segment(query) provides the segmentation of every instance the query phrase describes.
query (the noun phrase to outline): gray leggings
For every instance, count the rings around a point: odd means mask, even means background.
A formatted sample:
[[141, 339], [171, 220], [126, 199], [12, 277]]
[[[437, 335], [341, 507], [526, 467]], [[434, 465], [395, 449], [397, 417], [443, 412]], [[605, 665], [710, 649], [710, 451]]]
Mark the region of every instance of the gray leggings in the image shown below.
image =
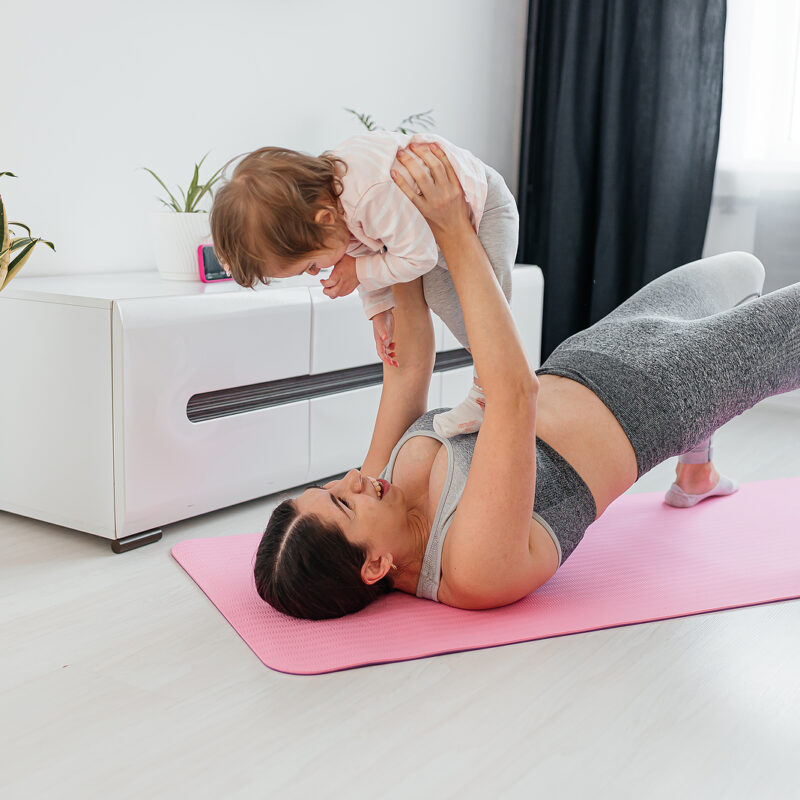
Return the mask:
[[800, 283], [760, 296], [765, 272], [757, 258], [747, 253], [734, 252], [703, 259], [677, 268], [652, 281], [598, 323], [562, 342], [537, 372], [571, 378], [591, 389], [614, 414], [629, 438], [636, 454], [639, 477], [666, 458], [688, 452], [722, 425], [766, 397], [800, 388]]
[[[488, 190], [484, 212], [479, 225], [478, 236], [486, 252], [500, 286], [507, 300], [511, 301], [512, 275], [518, 244], [519, 217], [514, 198], [500, 174], [491, 167], [485, 164], [488, 186]], [[439, 263], [423, 277], [423, 293], [429, 308], [440, 317], [462, 346], [469, 347], [463, 315], [456, 291], [441, 252]]]

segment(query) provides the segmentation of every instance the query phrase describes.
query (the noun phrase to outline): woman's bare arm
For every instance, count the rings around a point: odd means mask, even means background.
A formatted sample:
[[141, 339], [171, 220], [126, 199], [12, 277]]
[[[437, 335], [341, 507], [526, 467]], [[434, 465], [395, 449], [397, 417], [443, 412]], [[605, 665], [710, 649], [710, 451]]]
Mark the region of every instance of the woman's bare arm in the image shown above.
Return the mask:
[[535, 489], [535, 428], [538, 381], [527, 360], [522, 341], [482, 245], [470, 223], [461, 185], [444, 153], [423, 146], [411, 148], [425, 162], [422, 166], [410, 155], [399, 156], [423, 193], [419, 197], [398, 177], [394, 178], [427, 220], [444, 255], [461, 304], [473, 358], [486, 398], [485, 414], [477, 440], [467, 482], [448, 536], [448, 570], [444, 578], [450, 595], [463, 607], [480, 608], [502, 605], [522, 598], [550, 576], [542, 577], [542, 566], [530, 553], [531, 516]]
[[408, 427], [427, 410], [428, 391], [435, 358], [434, 332], [429, 309], [423, 295], [421, 278], [407, 283], [393, 285], [393, 292], [397, 305], [394, 310], [397, 368], [384, 363], [381, 399], [370, 446], [361, 469], [366, 475], [377, 476], [387, 464], [392, 450]]

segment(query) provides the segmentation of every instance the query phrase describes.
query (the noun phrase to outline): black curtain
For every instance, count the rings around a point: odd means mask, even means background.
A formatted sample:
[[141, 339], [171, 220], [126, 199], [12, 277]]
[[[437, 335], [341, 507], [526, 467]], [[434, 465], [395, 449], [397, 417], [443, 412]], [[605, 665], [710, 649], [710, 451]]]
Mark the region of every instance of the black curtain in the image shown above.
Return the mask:
[[719, 134], [726, 0], [529, 0], [528, 44], [524, 97], [519, 189], [520, 229], [519, 262], [538, 264], [545, 274], [545, 293], [542, 359], [568, 336], [598, 320], [649, 281], [672, 268], [701, 257], [710, 206]]

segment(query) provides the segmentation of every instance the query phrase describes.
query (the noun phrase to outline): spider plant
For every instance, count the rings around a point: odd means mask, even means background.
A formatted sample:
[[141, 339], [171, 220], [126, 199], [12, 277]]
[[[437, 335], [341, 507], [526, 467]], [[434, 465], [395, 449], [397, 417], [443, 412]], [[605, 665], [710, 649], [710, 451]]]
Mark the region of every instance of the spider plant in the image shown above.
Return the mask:
[[[0, 243], [0, 291], [17, 275], [28, 259], [37, 243], [42, 242], [55, 251], [54, 243], [38, 238], [33, 238], [29, 227], [23, 223], [8, 220], [6, 211], [1, 195], [0, 198], [0, 235], [2, 239]], [[28, 236], [11, 236], [10, 227], [24, 228]], [[0, 172], [0, 176], [17, 177], [13, 172]]]
[[197, 165], [195, 164], [192, 179], [186, 192], [178, 185], [178, 189], [181, 195], [181, 203], [177, 200], [164, 183], [152, 170], [146, 167], [141, 167], [153, 176], [167, 193], [171, 202], [168, 202], [161, 197], [157, 198], [166, 207], [176, 212], [183, 213], [205, 213], [204, 210], [195, 208], [207, 192], [213, 200], [213, 192], [211, 187], [222, 178], [221, 173], [225, 166], [220, 167], [204, 185], [199, 185], [199, 169], [208, 154], [207, 152]]
[[[432, 110], [411, 115], [402, 120], [394, 130], [403, 134], [411, 134], [420, 132], [410, 127], [419, 125], [426, 129], [433, 127], [435, 123], [433, 119], [430, 115], [432, 112]], [[377, 125], [370, 114], [362, 114], [352, 109], [345, 108], [344, 110], [349, 113], [354, 115], [368, 130], [383, 129], [382, 126]]]

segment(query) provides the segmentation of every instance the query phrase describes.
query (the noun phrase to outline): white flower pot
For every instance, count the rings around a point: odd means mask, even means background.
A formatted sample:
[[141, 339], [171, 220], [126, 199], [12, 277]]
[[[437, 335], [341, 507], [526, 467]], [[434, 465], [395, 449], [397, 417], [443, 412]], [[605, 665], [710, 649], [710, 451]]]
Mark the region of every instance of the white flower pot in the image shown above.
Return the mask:
[[151, 213], [151, 226], [153, 238], [156, 266], [162, 278], [173, 280], [200, 280], [198, 265], [197, 247], [202, 244], [211, 244], [211, 239], [208, 213], [202, 212], [192, 213], [164, 211]]

